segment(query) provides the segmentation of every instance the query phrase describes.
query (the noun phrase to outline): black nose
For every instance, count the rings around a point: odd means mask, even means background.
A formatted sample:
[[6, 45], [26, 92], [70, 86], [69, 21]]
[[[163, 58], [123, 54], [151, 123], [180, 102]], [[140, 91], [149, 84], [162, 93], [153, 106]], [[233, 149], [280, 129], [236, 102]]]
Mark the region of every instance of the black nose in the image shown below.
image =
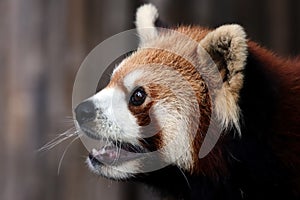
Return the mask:
[[76, 119], [80, 125], [87, 122], [94, 120], [96, 116], [96, 110], [93, 102], [91, 101], [84, 101], [77, 106], [75, 110], [76, 118]]

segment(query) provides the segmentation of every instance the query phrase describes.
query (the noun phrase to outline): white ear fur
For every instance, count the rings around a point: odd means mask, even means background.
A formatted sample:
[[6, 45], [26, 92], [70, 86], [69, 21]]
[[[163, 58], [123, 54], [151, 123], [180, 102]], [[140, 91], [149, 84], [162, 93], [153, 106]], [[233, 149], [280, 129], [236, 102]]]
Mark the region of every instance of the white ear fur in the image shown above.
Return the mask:
[[243, 70], [245, 66], [248, 53], [247, 46], [247, 42], [246, 35], [243, 29], [240, 25], [224, 25], [214, 30], [206, 35], [200, 42], [200, 46], [206, 50], [212, 58], [219, 68], [219, 72], [223, 70], [223, 75], [221, 75], [224, 81], [221, 89], [217, 92], [215, 100], [215, 107], [217, 115], [222, 124], [224, 128], [229, 127], [233, 125], [240, 134], [240, 124], [239, 126], [240, 110], [238, 105], [239, 95], [240, 91], [243, 85]]
[[140, 43], [142, 44], [154, 38], [158, 35], [158, 32], [155, 26], [155, 22], [157, 19], [159, 15], [157, 9], [154, 5], [150, 4], [145, 4], [137, 9], [136, 16], [136, 22], [135, 22], [139, 37], [140, 37]]
[[213, 31], [209, 33], [200, 41], [200, 45], [211, 55], [214, 53], [220, 53], [223, 57], [226, 62], [229, 73], [239, 70], [243, 70], [247, 56], [247, 43], [246, 34], [242, 27], [236, 24], [231, 25], [224, 25], [219, 27]]

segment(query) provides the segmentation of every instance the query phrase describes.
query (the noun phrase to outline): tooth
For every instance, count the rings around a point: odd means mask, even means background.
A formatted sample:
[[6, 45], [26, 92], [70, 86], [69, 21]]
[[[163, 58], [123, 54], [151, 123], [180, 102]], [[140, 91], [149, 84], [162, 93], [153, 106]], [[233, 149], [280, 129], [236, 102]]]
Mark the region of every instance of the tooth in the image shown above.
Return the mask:
[[95, 156], [96, 156], [100, 153], [95, 149], [93, 147], [92, 151], [92, 155]]
[[106, 149], [105, 151], [105, 148], [102, 148], [98, 153], [101, 155], [105, 153]]

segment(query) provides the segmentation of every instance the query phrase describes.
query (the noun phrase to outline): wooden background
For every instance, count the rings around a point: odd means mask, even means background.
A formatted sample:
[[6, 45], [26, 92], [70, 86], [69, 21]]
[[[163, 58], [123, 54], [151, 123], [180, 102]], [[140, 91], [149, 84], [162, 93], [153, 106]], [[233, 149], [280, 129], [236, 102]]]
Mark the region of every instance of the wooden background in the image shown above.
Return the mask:
[[[53, 150], [43, 153], [37, 153], [36, 150], [48, 141], [73, 125], [66, 116], [71, 116], [71, 93], [76, 72], [86, 55], [100, 42], [115, 34], [133, 27], [134, 13], [137, 6], [144, 2], [136, 0], [0, 0], [0, 153], [0, 200], [70, 200], [90, 199], [114, 200], [159, 199], [147, 189], [139, 185], [112, 182], [92, 175], [87, 169], [84, 162], [87, 152], [79, 141], [72, 145], [66, 155], [59, 176], [57, 172], [59, 160], [68, 142], [58, 146]], [[300, 0], [192, 0], [188, 1], [178, 0], [151, 0], [158, 8], [162, 20], [172, 25], [183, 23], [188, 24], [198, 24], [213, 27], [226, 23], [239, 23], [244, 26], [250, 38], [273, 50], [279, 54], [292, 56], [300, 53]]]

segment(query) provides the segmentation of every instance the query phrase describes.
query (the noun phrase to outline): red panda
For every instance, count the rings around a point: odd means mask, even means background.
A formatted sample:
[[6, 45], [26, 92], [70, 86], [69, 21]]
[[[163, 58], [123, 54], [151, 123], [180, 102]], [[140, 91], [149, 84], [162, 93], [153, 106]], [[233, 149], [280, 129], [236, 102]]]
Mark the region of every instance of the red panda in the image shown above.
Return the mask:
[[[84, 134], [94, 139], [104, 141], [104, 145], [95, 147], [90, 153], [87, 159], [88, 167], [98, 175], [117, 180], [130, 180], [143, 182], [159, 190], [163, 196], [176, 199], [228, 199], [232, 200], [245, 199], [299, 199], [300, 183], [300, 63], [297, 59], [291, 60], [280, 58], [247, 38], [245, 31], [240, 25], [233, 24], [221, 26], [213, 30], [197, 26], [178, 26], [171, 30], [154, 27], [158, 16], [157, 10], [151, 3], [138, 8], [136, 16], [136, 25], [140, 40], [139, 48], [119, 64], [113, 72], [110, 82], [105, 88], [79, 104], [75, 110], [76, 124]], [[209, 153], [203, 157], [199, 154], [209, 132], [217, 135], [218, 139]]]

